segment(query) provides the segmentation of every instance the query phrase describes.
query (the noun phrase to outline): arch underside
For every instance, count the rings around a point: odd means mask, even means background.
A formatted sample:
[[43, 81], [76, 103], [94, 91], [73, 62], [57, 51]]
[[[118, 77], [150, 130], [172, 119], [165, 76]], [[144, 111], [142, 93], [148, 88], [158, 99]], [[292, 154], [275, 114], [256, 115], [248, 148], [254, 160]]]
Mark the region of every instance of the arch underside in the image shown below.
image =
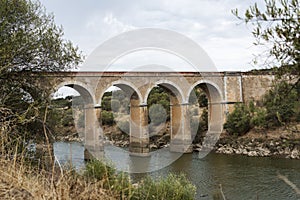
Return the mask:
[[194, 88], [199, 87], [205, 92], [208, 99], [208, 132], [222, 132], [223, 126], [223, 113], [222, 96], [219, 89], [215, 86], [209, 83], [207, 83], [203, 82], [198, 84], [193, 87], [189, 95], [189, 96], [194, 95], [196, 95], [192, 92]]

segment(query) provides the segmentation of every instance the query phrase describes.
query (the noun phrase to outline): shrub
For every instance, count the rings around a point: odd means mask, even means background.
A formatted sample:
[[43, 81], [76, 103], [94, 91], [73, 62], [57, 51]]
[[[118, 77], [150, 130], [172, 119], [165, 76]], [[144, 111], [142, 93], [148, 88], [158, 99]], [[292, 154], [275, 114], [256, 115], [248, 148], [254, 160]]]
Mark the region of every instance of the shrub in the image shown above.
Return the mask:
[[266, 118], [267, 114], [266, 109], [262, 108], [256, 108], [254, 111], [253, 115], [251, 119], [251, 126], [254, 127], [263, 128], [267, 128], [267, 122]]
[[204, 109], [202, 113], [200, 118], [200, 122], [199, 126], [201, 127], [201, 131], [206, 131], [208, 128], [208, 110], [206, 109]]
[[107, 111], [111, 111], [112, 107], [111, 109], [111, 96], [104, 96], [102, 99], [101, 105], [102, 109]]
[[196, 188], [196, 187], [189, 182], [184, 175], [178, 175], [170, 174], [165, 178], [161, 178], [157, 180], [154, 180], [148, 177], [143, 180], [133, 195], [131, 199], [136, 200], [140, 199], [151, 200], [163, 199], [182, 200], [191, 200], [195, 198]]
[[290, 121], [295, 115], [295, 102], [297, 102], [297, 93], [295, 89], [293, 89], [291, 85], [285, 82], [282, 82], [278, 84], [265, 95], [264, 98], [263, 104], [266, 109], [267, 115], [266, 114], [266, 119], [268, 123], [268, 126], [278, 126]]
[[154, 125], [158, 125], [162, 123], [166, 122], [167, 118], [167, 113], [165, 109], [162, 105], [158, 104], [155, 104], [151, 106], [149, 110], [149, 114], [151, 121]]
[[116, 99], [112, 99], [111, 102], [111, 109], [115, 112], [119, 112], [119, 110], [121, 106], [120, 101]]
[[198, 98], [198, 102], [200, 107], [207, 107], [208, 105], [208, 100], [206, 95], [203, 91], [199, 96]]
[[113, 113], [105, 110], [104, 109], [101, 113], [101, 120], [103, 125], [112, 125], [114, 124], [114, 120]]
[[244, 134], [250, 130], [250, 118], [251, 120], [250, 112], [247, 106], [243, 104], [236, 104], [234, 108], [233, 112], [228, 115], [226, 123], [224, 125], [224, 130], [225, 128], [227, 132], [232, 135], [239, 136]]
[[87, 163], [85, 168], [84, 175], [89, 178], [94, 178], [98, 180], [102, 180], [105, 179], [109, 180], [114, 176], [116, 172], [115, 168], [110, 165], [107, 165], [105, 162], [97, 160], [92, 160]]
[[110, 165], [106, 165], [103, 161], [93, 160], [87, 163], [84, 175], [88, 180], [95, 179], [99, 181], [103, 181], [103, 187], [116, 192], [119, 193], [121, 199], [128, 199], [137, 200], [142, 199], [149, 200], [160, 199], [185, 200], [189, 200], [194, 199], [196, 191], [196, 187], [188, 181], [184, 175], [177, 175], [171, 174], [164, 178], [160, 178], [157, 180], [147, 177], [139, 183], [137, 188], [134, 188], [130, 181], [128, 174], [122, 173], [117, 173], [114, 167]]
[[62, 119], [62, 125], [65, 126], [73, 126], [74, 124], [73, 112], [72, 109], [69, 109], [65, 111]]

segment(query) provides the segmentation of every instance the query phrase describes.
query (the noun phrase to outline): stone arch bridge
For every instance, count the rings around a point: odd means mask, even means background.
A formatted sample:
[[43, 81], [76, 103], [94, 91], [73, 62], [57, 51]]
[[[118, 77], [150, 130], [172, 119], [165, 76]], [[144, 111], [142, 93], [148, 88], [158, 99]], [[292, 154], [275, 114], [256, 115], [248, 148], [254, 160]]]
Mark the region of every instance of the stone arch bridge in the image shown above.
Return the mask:
[[150, 92], [156, 85], [165, 88], [170, 93], [170, 109], [171, 135], [170, 150], [177, 152], [188, 152], [191, 142], [192, 136], [189, 119], [189, 99], [194, 87], [199, 86], [204, 90], [207, 95], [209, 103], [209, 123], [207, 136], [219, 136], [222, 131], [223, 124], [226, 120], [227, 114], [233, 109], [233, 105], [237, 103], [246, 103], [252, 100], [256, 103], [272, 85], [275, 76], [268, 74], [263, 74], [257, 75], [249, 73], [235, 72], [130, 72], [55, 72], [47, 74], [56, 90], [63, 86], [67, 86], [73, 88], [80, 93], [83, 98], [85, 106], [85, 145], [88, 150], [100, 151], [103, 147], [101, 139], [103, 133], [98, 121], [101, 116], [101, 104], [102, 96], [109, 87], [116, 86], [123, 90], [127, 94], [130, 99], [130, 153], [140, 155], [147, 155], [149, 152], [149, 141], [148, 120], [147, 99]]

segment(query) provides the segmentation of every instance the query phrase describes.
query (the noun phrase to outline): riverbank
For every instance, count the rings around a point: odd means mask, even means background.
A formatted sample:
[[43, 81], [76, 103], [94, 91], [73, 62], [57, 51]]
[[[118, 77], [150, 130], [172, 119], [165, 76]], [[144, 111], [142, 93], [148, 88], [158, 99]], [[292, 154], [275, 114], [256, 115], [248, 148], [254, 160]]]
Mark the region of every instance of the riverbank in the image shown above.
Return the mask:
[[[227, 154], [235, 154], [253, 157], [276, 157], [294, 159], [300, 159], [300, 124], [293, 124], [288, 127], [280, 127], [275, 129], [265, 130], [253, 130], [241, 137], [234, 137], [224, 132], [215, 146], [214, 150], [216, 153]], [[123, 133], [115, 126], [111, 127], [105, 125], [104, 130], [106, 138], [114, 145], [123, 148], [127, 148], [129, 145], [129, 135]], [[168, 147], [170, 138], [168, 126], [156, 135], [150, 138], [150, 151], [154, 151], [158, 149]], [[61, 135], [56, 137], [56, 141], [73, 142], [82, 142], [83, 138], [76, 133], [66, 135]], [[201, 144], [193, 144], [193, 150], [197, 152], [201, 149]]]
[[280, 127], [276, 129], [268, 130], [252, 130], [244, 136], [240, 137], [232, 137], [225, 133], [222, 134], [221, 137], [215, 147], [215, 152], [225, 154], [239, 154], [254, 157], [252, 156], [269, 157], [276, 157], [294, 159], [300, 159], [300, 124], [294, 124], [289, 127]]

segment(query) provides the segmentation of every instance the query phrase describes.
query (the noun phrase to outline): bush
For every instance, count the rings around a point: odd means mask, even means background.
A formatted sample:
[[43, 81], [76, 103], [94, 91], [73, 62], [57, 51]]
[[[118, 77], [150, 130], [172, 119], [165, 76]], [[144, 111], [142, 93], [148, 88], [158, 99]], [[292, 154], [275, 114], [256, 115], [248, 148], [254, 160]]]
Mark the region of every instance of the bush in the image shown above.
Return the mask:
[[202, 132], [208, 130], [208, 110], [206, 109], [204, 109], [201, 115], [199, 127], [200, 125], [201, 129]]
[[119, 193], [120, 197], [120, 199], [125, 199], [127, 198], [124, 198], [129, 196], [133, 189], [131, 182], [130, 184], [130, 179], [128, 175], [123, 173], [117, 173], [115, 168], [113, 166], [102, 161], [96, 160], [92, 160], [87, 163], [85, 168], [84, 175], [88, 180], [92, 179], [96, 179], [98, 181], [103, 181], [103, 185], [104, 189], [108, 189], [115, 192]]
[[224, 125], [224, 129], [230, 134], [235, 136], [239, 136], [244, 134], [250, 130], [250, 121], [251, 119], [250, 112], [247, 106], [243, 104], [236, 104], [234, 108], [233, 112], [228, 115], [226, 123]]
[[167, 113], [165, 109], [162, 105], [158, 104], [155, 104], [151, 106], [149, 110], [149, 114], [151, 121], [154, 125], [158, 125], [162, 123], [166, 122], [167, 118]]
[[100, 181], [103, 181], [103, 187], [116, 192], [120, 194], [120, 199], [128, 199], [137, 200], [141, 199], [150, 200], [162, 199], [183, 200], [187, 200], [194, 199], [196, 191], [196, 187], [189, 182], [184, 175], [176, 175], [170, 174], [168, 177], [157, 180], [147, 177], [141, 181], [138, 185], [138, 187], [134, 188], [129, 178], [128, 174], [121, 173], [117, 173], [114, 167], [110, 165], [106, 165], [103, 161], [94, 160], [87, 163], [84, 175], [88, 180], [93, 179]]
[[112, 99], [111, 102], [111, 107], [112, 111], [117, 112], [119, 112], [119, 110], [121, 106], [121, 105], [119, 101], [120, 100], [114, 99]]
[[110, 111], [112, 110], [111, 105], [111, 96], [104, 96], [102, 99], [101, 106], [103, 110]]
[[94, 178], [98, 180], [108, 179], [112, 179], [111, 178], [116, 172], [115, 168], [114, 168], [111, 166], [107, 165], [103, 162], [98, 160], [91, 160], [93, 161], [89, 161], [86, 165], [84, 175], [89, 178]]
[[291, 121], [291, 119], [295, 117], [296, 113], [295, 112], [295, 107], [297, 100], [297, 90], [293, 89], [291, 85], [285, 82], [282, 82], [278, 84], [264, 96], [263, 104], [266, 109], [266, 114], [267, 112], [266, 118], [269, 127], [281, 125]]
[[74, 122], [73, 113], [72, 109], [69, 109], [65, 111], [62, 119], [62, 125], [65, 126], [74, 126]]
[[227, 121], [224, 126], [228, 133], [233, 134], [237, 136], [242, 135], [248, 131], [251, 127], [264, 128], [269, 128], [277, 126], [284, 125], [291, 121], [300, 121], [299, 96], [299, 85], [292, 85], [285, 82], [281, 82], [276, 85], [264, 95], [262, 108], [255, 106], [253, 102], [250, 102], [248, 106], [244, 105], [236, 105], [234, 111], [228, 115]]
[[170, 174], [169, 176], [165, 178], [161, 178], [158, 180], [154, 180], [148, 177], [144, 179], [137, 189], [133, 195], [131, 199], [136, 200], [142, 199], [149, 200], [165, 199], [176, 200], [191, 200], [195, 198], [196, 188], [196, 187], [189, 182], [184, 175], [178, 175]]
[[114, 124], [114, 120], [113, 113], [105, 110], [104, 109], [101, 113], [101, 120], [103, 125], [112, 125]]
[[267, 122], [266, 118], [267, 114], [266, 109], [262, 108], [256, 108], [251, 119], [251, 125], [252, 127], [263, 128], [261, 129], [267, 128]]

